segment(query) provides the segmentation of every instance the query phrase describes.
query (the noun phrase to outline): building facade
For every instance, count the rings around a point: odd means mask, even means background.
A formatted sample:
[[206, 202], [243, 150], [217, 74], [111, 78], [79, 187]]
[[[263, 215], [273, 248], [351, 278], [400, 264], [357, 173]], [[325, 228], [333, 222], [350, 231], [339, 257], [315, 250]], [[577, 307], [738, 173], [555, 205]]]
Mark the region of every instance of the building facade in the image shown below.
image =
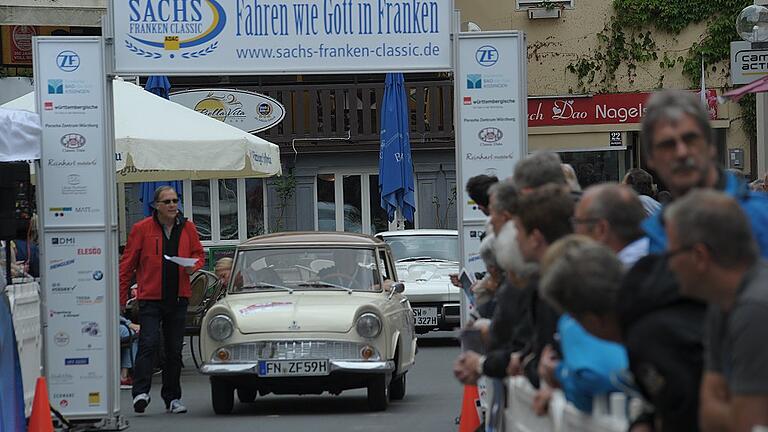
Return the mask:
[[[383, 96], [384, 74], [352, 75], [171, 77], [173, 91], [205, 88], [247, 90], [270, 96], [285, 106], [286, 116], [277, 126], [257, 134], [280, 146], [285, 176], [271, 179], [181, 179], [184, 211], [197, 223], [206, 246], [232, 246], [256, 234], [286, 230], [343, 230], [372, 234], [388, 228], [378, 192], [379, 107]], [[669, 69], [652, 60], [634, 69], [619, 67], [611, 83], [587, 83], [570, 69], [582, 59], [589, 59], [601, 47], [597, 33], [605, 28], [614, 12], [611, 1], [455, 0], [466, 30], [520, 30], [526, 32], [528, 45], [529, 151], [553, 150], [574, 167], [583, 186], [602, 181], [619, 181], [630, 167], [645, 166], [640, 146], [639, 123], [648, 94], [659, 87], [694, 89], [679, 67]], [[454, 78], [451, 73], [436, 74], [408, 74], [406, 78], [410, 115], [417, 207], [415, 228], [456, 228], [456, 180], [453, 94]], [[37, 35], [100, 35], [100, 17], [105, 11], [105, 0], [0, 0], [0, 47], [4, 76], [31, 76], [31, 37]], [[738, 105], [713, 103], [711, 114], [721, 163], [752, 175], [751, 152]], [[653, 33], [659, 57], [686, 50], [703, 37], [704, 25], [691, 25], [677, 35]], [[135, 182], [119, 185], [121, 240], [142, 215], [139, 188]], [[706, 87], [719, 94], [727, 84], [728, 64], [707, 66]], [[742, 165], [732, 163], [734, 152], [742, 152]], [[7, 82], [17, 93], [19, 84]]]

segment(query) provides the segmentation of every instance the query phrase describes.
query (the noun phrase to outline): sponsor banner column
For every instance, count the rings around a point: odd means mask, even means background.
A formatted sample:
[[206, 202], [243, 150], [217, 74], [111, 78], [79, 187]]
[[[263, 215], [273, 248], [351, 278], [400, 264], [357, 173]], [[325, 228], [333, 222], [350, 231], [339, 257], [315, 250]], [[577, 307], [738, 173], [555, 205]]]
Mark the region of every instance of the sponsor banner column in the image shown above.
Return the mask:
[[97, 38], [74, 38], [53, 37], [34, 39], [34, 55], [36, 96], [43, 130], [40, 169], [40, 209], [42, 224], [42, 280], [44, 304], [44, 329], [45, 373], [49, 380], [51, 403], [65, 415], [73, 417], [95, 417], [108, 415], [110, 387], [116, 378], [111, 376], [115, 369], [111, 366], [110, 345], [115, 340], [111, 332], [109, 308], [107, 246], [108, 242], [107, 216], [111, 210], [106, 208], [106, 166], [108, 162], [105, 116], [105, 78], [101, 40]]
[[464, 267], [471, 272], [484, 271], [484, 266], [479, 256], [480, 239], [485, 229], [486, 217], [469, 197], [464, 187], [469, 178], [480, 174], [493, 175], [503, 179], [512, 175], [515, 163], [527, 155], [527, 102], [526, 43], [523, 33], [513, 32], [485, 32], [460, 34], [459, 39], [455, 80], [455, 93], [458, 97], [457, 106], [456, 136], [458, 180], [461, 186], [461, 203], [458, 208], [460, 225], [460, 249], [462, 253]]

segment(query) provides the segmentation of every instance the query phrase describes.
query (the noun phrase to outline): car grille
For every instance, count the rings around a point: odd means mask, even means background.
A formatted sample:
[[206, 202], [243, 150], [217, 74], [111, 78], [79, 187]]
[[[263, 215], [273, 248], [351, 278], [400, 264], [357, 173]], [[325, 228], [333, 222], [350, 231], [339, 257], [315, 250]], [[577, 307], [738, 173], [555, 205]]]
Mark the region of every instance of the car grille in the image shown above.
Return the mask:
[[366, 344], [338, 341], [302, 341], [267, 341], [238, 344], [227, 347], [232, 354], [231, 361], [238, 362], [246, 362], [262, 360], [293, 360], [316, 359], [343, 360], [362, 360], [361, 350]]

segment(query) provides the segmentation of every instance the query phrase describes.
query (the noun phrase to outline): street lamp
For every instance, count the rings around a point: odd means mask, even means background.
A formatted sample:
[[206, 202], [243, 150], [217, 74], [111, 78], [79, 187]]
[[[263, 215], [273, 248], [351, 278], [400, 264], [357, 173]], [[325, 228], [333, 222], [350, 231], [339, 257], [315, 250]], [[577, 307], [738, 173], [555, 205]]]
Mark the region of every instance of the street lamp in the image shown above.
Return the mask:
[[736, 29], [742, 39], [753, 43], [768, 42], [768, 8], [762, 5], [754, 4], [743, 9], [737, 18], [736, 23]]
[[[736, 19], [736, 30], [742, 39], [751, 43], [753, 49], [765, 49], [768, 45], [768, 7], [768, 0], [754, 0], [754, 4], [744, 8]], [[756, 105], [757, 173], [753, 173], [758, 178], [768, 172], [768, 93], [756, 93]]]

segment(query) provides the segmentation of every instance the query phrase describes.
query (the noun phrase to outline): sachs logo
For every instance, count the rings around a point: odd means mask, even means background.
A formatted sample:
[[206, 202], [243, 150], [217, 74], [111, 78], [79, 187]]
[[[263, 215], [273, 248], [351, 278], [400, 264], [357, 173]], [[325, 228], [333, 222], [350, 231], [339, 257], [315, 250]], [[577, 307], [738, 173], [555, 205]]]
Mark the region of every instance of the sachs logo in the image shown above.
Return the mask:
[[500, 141], [503, 137], [503, 133], [500, 129], [493, 127], [489, 127], [481, 130], [478, 134], [478, 138], [482, 141], [488, 143], [494, 143]]
[[65, 135], [61, 137], [61, 143], [63, 147], [70, 150], [74, 150], [82, 148], [86, 143], [86, 138], [79, 134], [75, 133], [71, 133]]
[[124, 46], [133, 54], [150, 59], [158, 59], [167, 57], [171, 59], [192, 59], [206, 56], [214, 52], [220, 44], [215, 40], [225, 28], [227, 18], [223, 7], [219, 4], [219, 0], [175, 0], [172, 7], [169, 0], [127, 0], [129, 21]]

